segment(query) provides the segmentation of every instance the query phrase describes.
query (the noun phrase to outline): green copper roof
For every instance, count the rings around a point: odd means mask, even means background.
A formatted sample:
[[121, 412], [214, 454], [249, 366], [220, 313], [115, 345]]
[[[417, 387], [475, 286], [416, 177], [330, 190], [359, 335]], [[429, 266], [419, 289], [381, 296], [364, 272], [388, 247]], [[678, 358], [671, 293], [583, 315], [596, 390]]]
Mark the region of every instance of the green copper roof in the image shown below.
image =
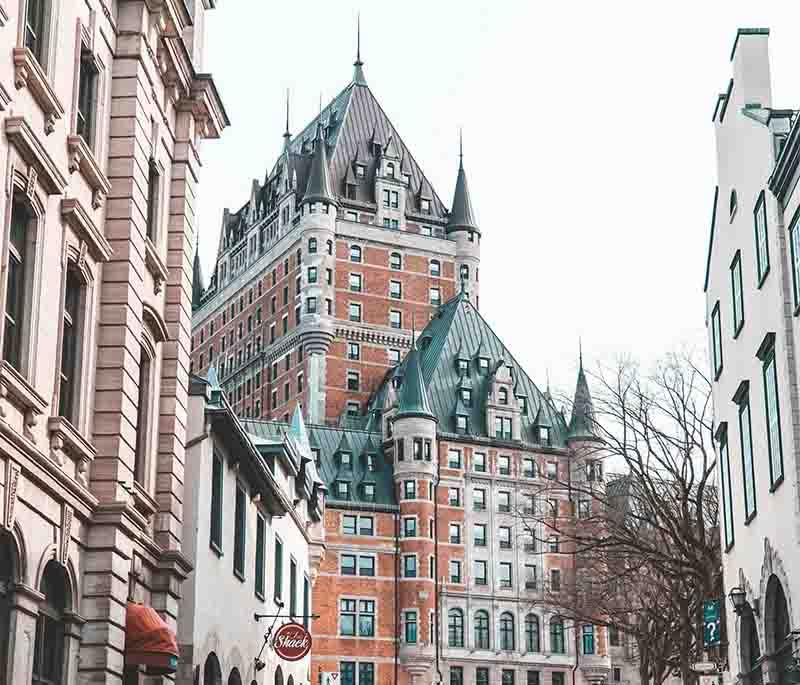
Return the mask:
[[303, 449], [310, 450], [310, 443], [307, 431], [303, 417], [300, 403], [296, 404], [290, 427], [289, 434]]
[[465, 229], [479, 231], [475, 214], [472, 204], [465, 172], [463, 164], [463, 155], [460, 153], [460, 161], [453, 201], [447, 223], [447, 232]]
[[594, 417], [593, 404], [581, 361], [579, 371], [572, 410], [572, 414], [569, 426], [568, 439], [596, 438], [594, 423]]
[[433, 414], [422, 375], [419, 360], [419, 353], [415, 345], [407, 356], [405, 366], [405, 370], [400, 391], [397, 418], [408, 416], [423, 416], [433, 418]]
[[[543, 395], [471, 302], [465, 293], [461, 292], [441, 307], [418, 337], [417, 361], [426, 390], [431, 412], [439, 420], [439, 432], [456, 433], [455, 419], [456, 409], [467, 411], [470, 436], [493, 437], [487, 431], [485, 406], [488, 392], [490, 372], [501, 358], [511, 368], [518, 394], [527, 396], [527, 412], [521, 416], [522, 440], [530, 444], [536, 444], [533, 419], [540, 409], [552, 425], [551, 438], [553, 446], [562, 447], [566, 445], [567, 427], [561, 416], [551, 403], [546, 402]], [[467, 375], [472, 388], [472, 400], [470, 408], [459, 402], [459, 388], [466, 385], [457, 363], [458, 358], [469, 358]], [[388, 375], [372, 399], [373, 408], [383, 409], [390, 379]], [[403, 379], [402, 391], [409, 375], [407, 370], [411, 353], [400, 368]], [[478, 364], [478, 357], [488, 358], [489, 370], [481, 371]]]
[[336, 200], [332, 191], [326, 149], [327, 145], [322, 135], [321, 121], [317, 128], [317, 132], [313, 155], [308, 180], [302, 202], [315, 202], [322, 201], [335, 204]]

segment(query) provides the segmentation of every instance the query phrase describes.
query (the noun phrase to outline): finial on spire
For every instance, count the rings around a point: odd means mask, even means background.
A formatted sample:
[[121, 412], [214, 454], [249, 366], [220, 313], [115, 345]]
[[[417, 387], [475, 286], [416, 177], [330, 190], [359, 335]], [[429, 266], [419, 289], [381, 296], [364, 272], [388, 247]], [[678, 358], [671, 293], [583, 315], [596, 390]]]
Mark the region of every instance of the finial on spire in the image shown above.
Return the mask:
[[550, 391], [550, 377], [549, 368], [547, 368], [546, 371], [546, 391], [549, 395]]
[[364, 63], [361, 59], [360, 48], [360, 12], [357, 13], [357, 51], [356, 60], [354, 63], [353, 82], [358, 85], [367, 85], [362, 67]]
[[583, 369], [582, 350], [582, 340], [580, 336], [579, 337], [579, 369], [581, 370]]
[[284, 137], [288, 139], [291, 137], [289, 124], [290, 112], [290, 91], [288, 87], [286, 90], [286, 116]]
[[460, 167], [463, 167], [463, 127], [459, 127], [459, 153]]
[[415, 319], [415, 314], [416, 313], [412, 312], [412, 349], [416, 349], [416, 340]]

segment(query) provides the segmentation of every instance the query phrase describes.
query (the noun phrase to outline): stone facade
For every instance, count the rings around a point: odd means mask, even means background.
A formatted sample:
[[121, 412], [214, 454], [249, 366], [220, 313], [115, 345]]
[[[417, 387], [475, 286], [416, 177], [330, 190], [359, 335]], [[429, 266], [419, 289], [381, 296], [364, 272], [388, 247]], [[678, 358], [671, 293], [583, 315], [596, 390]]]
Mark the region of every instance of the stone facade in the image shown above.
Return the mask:
[[727, 662], [732, 678], [752, 682], [788, 682], [800, 619], [800, 578], [797, 574], [800, 525], [797, 492], [800, 463], [797, 458], [800, 421], [797, 356], [800, 273], [800, 228], [798, 221], [797, 164], [800, 136], [795, 110], [774, 108], [772, 102], [767, 29], [739, 29], [731, 56], [733, 75], [725, 92], [718, 96], [713, 118], [716, 133], [718, 186], [715, 191], [705, 286], [716, 434], [720, 471], [721, 533], [726, 594], [739, 587], [744, 593], [744, 603], [737, 612], [726, 598]]
[[182, 512], [190, 333], [192, 256], [200, 140], [217, 137], [228, 121], [211, 77], [201, 73], [200, 27], [211, 2], [5, 0], [0, 5], [0, 42], [6, 46], [0, 65], [0, 117], [4, 134], [0, 143], [2, 242], [0, 297], [6, 316], [0, 332], [0, 470], [0, 683], [29, 683], [32, 677], [59, 683], [117, 683], [138, 681], [137, 667], [125, 660], [127, 602], [151, 605], [174, 631], [181, 583], [192, 568], [181, 549]]

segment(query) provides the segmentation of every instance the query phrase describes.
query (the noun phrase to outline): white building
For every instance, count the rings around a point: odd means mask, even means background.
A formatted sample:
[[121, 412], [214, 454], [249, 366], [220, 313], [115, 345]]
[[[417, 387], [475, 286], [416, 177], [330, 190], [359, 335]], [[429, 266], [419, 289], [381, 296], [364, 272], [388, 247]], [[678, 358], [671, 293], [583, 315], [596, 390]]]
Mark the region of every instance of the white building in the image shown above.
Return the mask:
[[[178, 620], [178, 641], [182, 652], [177, 683], [211, 685], [251, 683], [298, 685], [310, 682], [310, 654], [297, 662], [279, 661], [268, 638], [281, 624], [293, 621], [311, 627], [311, 592], [324, 552], [324, 486], [317, 473], [301, 412], [297, 408], [291, 426], [280, 436], [270, 439], [248, 435], [225, 399], [213, 371], [208, 382], [193, 377], [190, 392], [185, 479], [183, 552], [193, 560], [194, 571], [183, 585]], [[271, 615], [256, 621], [255, 614]]]
[[772, 106], [767, 29], [739, 29], [731, 55], [733, 78], [718, 98], [713, 117], [717, 142], [718, 184], [715, 191], [705, 288], [721, 488], [721, 529], [726, 593], [737, 596], [737, 610], [727, 601], [728, 660], [732, 676], [751, 682], [787, 682], [787, 668], [800, 626], [800, 511], [798, 503], [800, 405], [797, 356], [800, 273], [800, 193], [796, 192], [800, 130], [796, 123], [796, 112]]

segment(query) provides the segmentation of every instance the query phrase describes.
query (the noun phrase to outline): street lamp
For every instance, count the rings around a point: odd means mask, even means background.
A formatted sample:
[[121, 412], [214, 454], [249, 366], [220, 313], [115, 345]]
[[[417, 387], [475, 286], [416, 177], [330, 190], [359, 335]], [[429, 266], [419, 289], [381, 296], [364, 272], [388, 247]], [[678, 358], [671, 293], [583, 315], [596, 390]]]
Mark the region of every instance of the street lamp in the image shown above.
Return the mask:
[[731, 588], [729, 596], [735, 612], [740, 617], [744, 612], [747, 605], [746, 594], [744, 589], [738, 586]]

